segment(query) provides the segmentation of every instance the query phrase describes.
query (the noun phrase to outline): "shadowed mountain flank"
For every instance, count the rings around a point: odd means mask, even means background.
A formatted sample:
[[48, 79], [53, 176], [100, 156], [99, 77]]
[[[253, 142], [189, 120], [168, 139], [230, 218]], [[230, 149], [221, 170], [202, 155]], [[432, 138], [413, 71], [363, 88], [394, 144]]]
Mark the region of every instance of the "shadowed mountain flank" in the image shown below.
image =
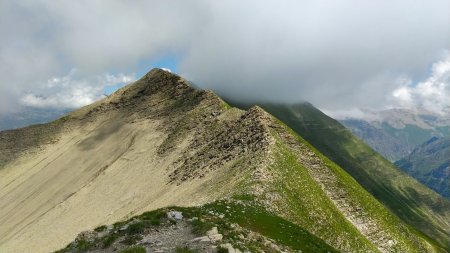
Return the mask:
[[413, 150], [409, 155], [395, 163], [397, 166], [443, 196], [450, 199], [450, 138], [440, 138], [434, 137]]

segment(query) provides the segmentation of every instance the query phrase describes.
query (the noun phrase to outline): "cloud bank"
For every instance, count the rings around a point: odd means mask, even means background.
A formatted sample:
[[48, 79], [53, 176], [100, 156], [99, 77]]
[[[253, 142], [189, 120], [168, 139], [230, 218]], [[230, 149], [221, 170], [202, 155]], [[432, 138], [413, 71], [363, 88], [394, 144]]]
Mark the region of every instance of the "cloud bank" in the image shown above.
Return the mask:
[[413, 85], [411, 80], [405, 80], [405, 84], [400, 87], [393, 92], [393, 96], [400, 107], [411, 108], [423, 108], [423, 109], [439, 113], [448, 114], [450, 113], [450, 54], [448, 51], [445, 57], [440, 61], [432, 65], [431, 74], [426, 80], [415, 85]]
[[[444, 100], [449, 94], [448, 71], [445, 66], [450, 48], [450, 2], [446, 0], [393, 0], [389, 1], [349, 0], [335, 1], [331, 0], [235, 1], [178, 0], [162, 1], [81, 0], [77, 1], [22, 0], [18, 1], [0, 1], [0, 31], [4, 36], [0, 36], [0, 112], [8, 112], [20, 105], [64, 107], [81, 105], [100, 98], [105, 82], [97, 79], [107, 73], [128, 76], [137, 71], [142, 62], [174, 54], [179, 60], [178, 72], [202, 87], [213, 89], [224, 95], [242, 99], [293, 102], [307, 100], [321, 108], [332, 110], [350, 110], [357, 107], [380, 109], [398, 106], [407, 107], [423, 106], [436, 111], [446, 110], [448, 103]], [[53, 77], [59, 77], [58, 90], [47, 86]], [[79, 71], [77, 75], [69, 73], [73, 68]], [[70, 81], [62, 81], [66, 76]]]
[[77, 108], [94, 102], [105, 97], [104, 93], [106, 87], [118, 84], [126, 84], [135, 80], [134, 76], [130, 76], [123, 74], [114, 75], [110, 74], [106, 74], [89, 79], [86, 78], [79, 74], [76, 69], [72, 69], [68, 75], [61, 77], [54, 77], [50, 79], [43, 85], [39, 85], [31, 91], [24, 94], [20, 99], [20, 104], [24, 106], [40, 108], [69, 109]]

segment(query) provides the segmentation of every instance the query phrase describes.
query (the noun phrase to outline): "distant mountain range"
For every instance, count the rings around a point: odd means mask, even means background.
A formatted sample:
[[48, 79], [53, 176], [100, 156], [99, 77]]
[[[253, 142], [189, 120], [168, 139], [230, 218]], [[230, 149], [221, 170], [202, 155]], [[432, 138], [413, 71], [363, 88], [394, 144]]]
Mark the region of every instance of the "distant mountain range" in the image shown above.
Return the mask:
[[6, 115], [0, 115], [0, 131], [4, 130], [13, 129], [29, 126], [29, 125], [40, 124], [46, 123], [54, 120], [62, 116], [71, 110], [65, 109], [45, 109], [29, 107], [25, 107], [18, 112]]
[[410, 140], [408, 131], [406, 129], [404, 133], [399, 134], [388, 130], [393, 130], [393, 128], [386, 124], [383, 124], [379, 126], [374, 125], [364, 120], [356, 119], [348, 119], [339, 121], [350, 130], [354, 134], [366, 142], [371, 147], [390, 161], [395, 161], [409, 154], [414, 148], [416, 145], [414, 140], [414, 142]]
[[343, 118], [339, 119], [340, 122], [387, 159], [393, 162], [403, 158], [411, 153], [415, 148], [433, 137], [450, 137], [450, 116], [444, 116], [425, 111], [421, 111], [417, 112], [404, 109], [392, 109], [378, 112], [368, 111], [364, 111], [365, 116], [357, 118]]
[[395, 163], [396, 165], [420, 181], [445, 197], [450, 198], [450, 138], [440, 138], [434, 137], [423, 144], [414, 149], [411, 154]]
[[442, 195], [448, 198], [450, 190], [449, 187], [449, 170], [450, 150], [449, 146], [450, 132], [450, 116], [440, 115], [424, 111], [417, 112], [403, 109], [394, 109], [380, 112], [369, 112], [363, 117], [358, 119], [354, 118], [349, 118], [341, 119], [340, 122], [375, 150], [381, 154], [387, 159], [393, 162], [406, 172], [421, 182]]

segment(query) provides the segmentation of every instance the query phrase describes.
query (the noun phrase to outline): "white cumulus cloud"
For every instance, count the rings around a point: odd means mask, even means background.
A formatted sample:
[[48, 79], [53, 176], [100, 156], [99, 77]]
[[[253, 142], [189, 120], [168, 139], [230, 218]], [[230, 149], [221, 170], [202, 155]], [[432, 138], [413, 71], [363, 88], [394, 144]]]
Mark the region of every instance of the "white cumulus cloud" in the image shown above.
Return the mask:
[[127, 75], [122, 73], [114, 75], [107, 73], [99, 76], [87, 77], [80, 76], [77, 70], [73, 68], [68, 75], [60, 77], [53, 77], [46, 82], [36, 87], [31, 91], [24, 94], [20, 99], [21, 105], [26, 106], [42, 108], [59, 108], [72, 109], [87, 105], [105, 97], [104, 93], [104, 89], [109, 86], [124, 84], [134, 81], [134, 75]]
[[419, 109], [423, 109], [437, 113], [444, 114], [450, 113], [450, 54], [448, 51], [443, 58], [443, 59], [433, 64], [431, 68], [431, 75], [425, 80], [416, 84], [414, 84], [410, 81], [393, 91], [392, 96], [394, 97], [394, 101], [401, 107]]

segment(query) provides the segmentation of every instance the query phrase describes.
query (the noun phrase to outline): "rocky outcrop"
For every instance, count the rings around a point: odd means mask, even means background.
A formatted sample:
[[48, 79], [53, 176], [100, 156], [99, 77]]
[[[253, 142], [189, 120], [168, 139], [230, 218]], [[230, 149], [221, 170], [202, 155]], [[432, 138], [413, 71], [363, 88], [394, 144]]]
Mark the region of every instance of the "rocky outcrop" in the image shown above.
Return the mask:
[[[130, 248], [141, 249], [145, 252], [163, 252], [167, 253], [180, 252], [215, 253], [219, 252], [238, 253], [249, 253], [250, 251], [247, 247], [261, 251], [272, 252], [283, 252], [287, 253], [296, 251], [280, 245], [271, 239], [229, 221], [229, 220], [204, 211], [203, 207], [184, 209], [185, 213], [181, 211], [164, 209], [145, 213], [129, 220], [112, 225], [99, 227], [94, 230], [81, 232], [74, 241], [56, 253], [94, 252], [98, 253], [119, 252]], [[219, 232], [217, 225], [221, 226], [226, 236]], [[194, 213], [199, 216], [191, 217]], [[209, 230], [203, 231], [209, 226]], [[243, 234], [249, 235], [245, 238]]]
[[[220, 114], [211, 114], [218, 119], [210, 123], [210, 127], [198, 128], [194, 139], [181, 160], [176, 162], [182, 164], [169, 175], [172, 182], [184, 181], [191, 178], [203, 177], [208, 171], [212, 171], [232, 161], [236, 161], [238, 158], [248, 165], [255, 164], [256, 154], [268, 152], [273, 139], [270, 134], [267, 124], [269, 121], [269, 116], [256, 106], [238, 118], [229, 120], [220, 118]], [[203, 131], [203, 129], [214, 129], [213, 131], [207, 130]]]

